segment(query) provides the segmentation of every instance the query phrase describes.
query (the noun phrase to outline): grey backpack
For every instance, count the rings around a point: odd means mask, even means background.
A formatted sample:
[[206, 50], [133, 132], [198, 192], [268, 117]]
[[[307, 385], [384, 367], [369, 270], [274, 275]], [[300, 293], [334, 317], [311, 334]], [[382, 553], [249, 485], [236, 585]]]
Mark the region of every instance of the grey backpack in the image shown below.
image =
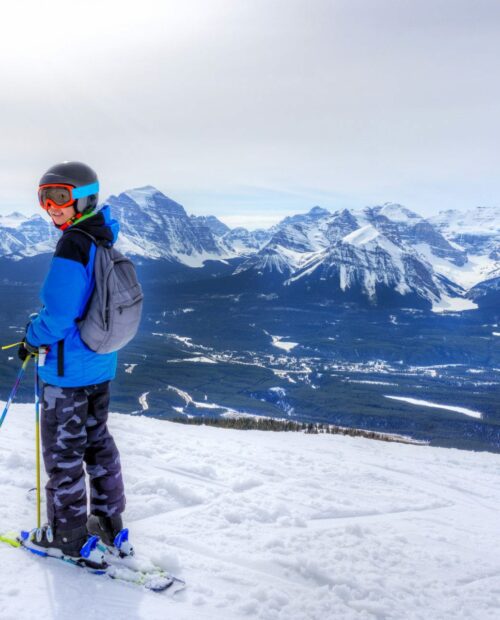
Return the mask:
[[95, 261], [94, 265], [95, 287], [88, 303], [83, 317], [77, 322], [83, 342], [93, 351], [102, 354], [118, 351], [133, 339], [137, 332], [141, 318], [143, 303], [143, 295], [141, 286], [138, 281], [135, 268], [131, 260], [112, 247], [104, 247], [89, 233], [76, 227], [71, 230], [81, 232], [91, 239], [96, 245]]

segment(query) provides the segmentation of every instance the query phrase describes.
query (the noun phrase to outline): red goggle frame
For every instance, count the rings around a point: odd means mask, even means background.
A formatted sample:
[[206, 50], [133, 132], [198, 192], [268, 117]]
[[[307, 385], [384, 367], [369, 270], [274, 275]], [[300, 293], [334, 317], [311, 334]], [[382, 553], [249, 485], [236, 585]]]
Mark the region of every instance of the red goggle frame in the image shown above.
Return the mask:
[[73, 205], [76, 199], [73, 194], [74, 187], [66, 184], [47, 184], [39, 187], [38, 196], [40, 205], [43, 209], [47, 210], [51, 207], [59, 208], [60, 209], [69, 207]]

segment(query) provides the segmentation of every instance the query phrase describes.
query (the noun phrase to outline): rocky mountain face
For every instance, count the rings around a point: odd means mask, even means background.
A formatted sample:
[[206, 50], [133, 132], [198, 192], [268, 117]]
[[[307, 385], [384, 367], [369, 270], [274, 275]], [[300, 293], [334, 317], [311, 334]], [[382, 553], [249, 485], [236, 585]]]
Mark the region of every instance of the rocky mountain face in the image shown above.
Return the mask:
[[9, 216], [0, 216], [0, 256], [7, 256], [14, 260], [19, 260], [25, 257], [32, 256], [52, 251], [57, 241], [59, 234], [53, 225], [37, 214], [29, 218], [19, 213], [14, 213]]
[[492, 207], [480, 207], [463, 212], [454, 209], [440, 212], [437, 216], [429, 219], [430, 223], [444, 235], [447, 239], [463, 248], [470, 254], [486, 254], [494, 260], [500, 260], [500, 209]]
[[190, 215], [191, 220], [195, 225], [209, 228], [214, 235], [220, 237], [227, 233], [231, 230], [228, 226], [219, 220], [214, 216], [200, 216]]
[[[208, 260], [237, 259], [230, 278], [243, 288], [250, 280], [254, 288], [301, 296], [310, 295], [338, 299], [353, 299], [374, 305], [387, 303], [401, 305], [432, 307], [437, 311], [473, 309], [483, 298], [498, 294], [498, 280], [500, 276], [500, 209], [478, 208], [465, 213], [447, 210], [428, 220], [400, 205], [392, 203], [358, 210], [344, 209], [332, 213], [316, 205], [307, 213], [290, 216], [268, 230], [249, 231], [244, 228], [231, 229], [214, 216], [189, 216], [183, 207], [153, 187], [147, 186], [109, 197], [106, 202], [122, 226], [118, 248], [127, 254], [154, 259], [162, 259], [196, 268]], [[52, 251], [59, 233], [48, 221], [37, 215], [28, 218], [18, 213], [0, 217], [0, 256], [16, 260]]]
[[113, 216], [120, 222], [121, 232], [117, 248], [127, 253], [157, 259], [161, 258], [180, 262], [194, 267], [201, 266], [204, 260], [219, 259], [228, 253], [219, 245], [216, 236], [203, 218], [190, 218], [182, 206], [169, 198], [153, 187], [147, 186], [122, 193], [117, 196], [110, 196], [104, 204], [110, 205]]
[[500, 300], [500, 208], [480, 206], [465, 212], [454, 210], [443, 211], [428, 221], [441, 232], [450, 243], [464, 249], [467, 254], [467, 266], [473, 266], [473, 270], [478, 274], [475, 282], [468, 282], [471, 286], [468, 295], [475, 302], [490, 307], [497, 305]]
[[241, 255], [245, 255], [252, 254], [266, 245], [270, 239], [272, 235], [271, 231], [260, 229], [250, 231], [242, 227], [237, 227], [226, 232], [221, 239], [221, 241], [228, 250]]
[[467, 261], [467, 256], [465, 251], [451, 245], [441, 233], [429, 222], [415, 213], [399, 205], [388, 204], [383, 207], [369, 208], [365, 210], [366, 217], [375, 228], [394, 243], [398, 245], [405, 244], [412, 246], [423, 244], [427, 245], [434, 256], [444, 258], [458, 266], [464, 265]]
[[[346, 209], [333, 213], [315, 208], [308, 213], [287, 218], [279, 224], [269, 242], [258, 252], [241, 263], [235, 271], [235, 276], [247, 271], [256, 272], [264, 278], [271, 273], [274, 280], [278, 271], [282, 276], [282, 285], [300, 295], [318, 294], [341, 299], [363, 299], [375, 305], [389, 298], [397, 305], [430, 305], [436, 310], [460, 310], [476, 308], [475, 303], [465, 295], [469, 287], [484, 279], [477, 264], [469, 264], [468, 251], [444, 236], [437, 227], [421, 216], [397, 204], [389, 203], [383, 206], [371, 207], [358, 211]], [[488, 265], [493, 267], [491, 258]]]

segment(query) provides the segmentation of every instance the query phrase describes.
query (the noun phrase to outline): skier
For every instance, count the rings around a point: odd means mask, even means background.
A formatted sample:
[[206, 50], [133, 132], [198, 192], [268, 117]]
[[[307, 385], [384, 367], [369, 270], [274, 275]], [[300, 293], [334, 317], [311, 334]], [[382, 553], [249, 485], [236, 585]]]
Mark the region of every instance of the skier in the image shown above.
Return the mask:
[[[87, 347], [80, 337], [77, 321], [83, 315], [94, 287], [94, 262], [96, 247], [91, 238], [74, 229], [81, 229], [109, 247], [116, 241], [119, 225], [110, 215], [108, 206], [97, 211], [99, 183], [96, 173], [88, 166], [79, 162], [63, 162], [50, 168], [41, 178], [38, 194], [41, 207], [46, 210], [56, 227], [62, 231], [41, 293], [42, 309], [28, 324], [25, 337], [18, 353], [23, 361], [27, 355], [38, 353], [39, 347], [49, 347], [44, 364], [40, 357], [39, 374], [42, 384], [42, 410], [41, 427], [43, 459], [48, 477], [46, 491], [48, 523], [31, 535], [30, 547], [39, 547], [49, 555], [73, 557], [94, 567], [104, 563], [103, 553], [96, 550], [86, 559], [81, 559], [81, 550], [90, 534], [99, 536], [106, 545], [111, 545], [123, 527], [121, 515], [126, 506], [119, 453], [107, 427], [108, 410], [110, 397], [110, 382], [116, 374], [117, 353], [97, 354]], [[87, 497], [84, 464], [89, 478], [91, 515], [87, 516]]]

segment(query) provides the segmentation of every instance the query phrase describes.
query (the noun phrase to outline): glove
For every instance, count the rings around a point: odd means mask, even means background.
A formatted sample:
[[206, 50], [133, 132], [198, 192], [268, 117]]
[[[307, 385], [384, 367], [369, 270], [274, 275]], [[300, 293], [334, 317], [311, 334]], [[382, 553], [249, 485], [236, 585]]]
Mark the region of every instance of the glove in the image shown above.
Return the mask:
[[[30, 355], [34, 355], [38, 354], [38, 347], [35, 347], [29, 344], [26, 340], [26, 334], [20, 345], [18, 349], [18, 356], [20, 360], [24, 362], [26, 358]], [[38, 315], [38, 313], [31, 313], [29, 316], [29, 320], [25, 328], [25, 334], [27, 333], [31, 323]]]
[[38, 348], [28, 343], [25, 338], [24, 338], [20, 345], [18, 349], [18, 356], [21, 361], [24, 362], [28, 356], [38, 354]]

